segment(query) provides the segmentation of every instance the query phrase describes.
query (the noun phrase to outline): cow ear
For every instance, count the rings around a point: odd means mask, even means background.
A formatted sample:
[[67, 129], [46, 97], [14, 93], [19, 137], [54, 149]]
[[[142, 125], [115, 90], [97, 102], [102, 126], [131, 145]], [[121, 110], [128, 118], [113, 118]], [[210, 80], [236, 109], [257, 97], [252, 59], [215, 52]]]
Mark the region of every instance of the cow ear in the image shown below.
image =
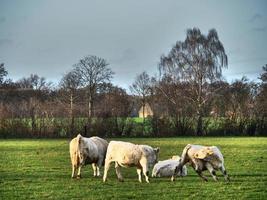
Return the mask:
[[158, 153], [160, 149], [159, 147], [155, 148], [154, 147], [154, 152]]

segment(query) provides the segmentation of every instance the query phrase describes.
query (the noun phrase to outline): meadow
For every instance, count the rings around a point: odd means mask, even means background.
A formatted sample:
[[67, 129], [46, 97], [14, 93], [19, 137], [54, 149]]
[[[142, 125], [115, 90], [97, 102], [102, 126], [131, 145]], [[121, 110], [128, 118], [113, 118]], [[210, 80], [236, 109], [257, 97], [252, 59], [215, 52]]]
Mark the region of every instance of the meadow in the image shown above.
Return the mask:
[[121, 170], [125, 180], [124, 182], [118, 182], [116, 177], [114, 167], [110, 169], [107, 182], [103, 183], [101, 178], [94, 178], [92, 175], [92, 169], [90, 165], [83, 168], [81, 179], [71, 179], [71, 167], [68, 146], [69, 140], [65, 139], [0, 139], [0, 199], [112, 199], [267, 199], [267, 137], [178, 137], [176, 138], [135, 138], [111, 139], [114, 140], [123, 140], [143, 144], [148, 144], [154, 147], [160, 147], [160, 161], [169, 158], [173, 155], [181, 154], [183, 147], [189, 143], [193, 144], [214, 145], [218, 146], [221, 150], [225, 158], [225, 165], [231, 179], [231, 182], [225, 182], [221, 174], [218, 171], [219, 178], [219, 182], [214, 182], [209, 174], [205, 172], [209, 178], [208, 182], [203, 182], [189, 166], [188, 176], [181, 178], [177, 178], [176, 182], [171, 182], [169, 178], [151, 178], [151, 184], [138, 182], [137, 176], [135, 168], [129, 168]]

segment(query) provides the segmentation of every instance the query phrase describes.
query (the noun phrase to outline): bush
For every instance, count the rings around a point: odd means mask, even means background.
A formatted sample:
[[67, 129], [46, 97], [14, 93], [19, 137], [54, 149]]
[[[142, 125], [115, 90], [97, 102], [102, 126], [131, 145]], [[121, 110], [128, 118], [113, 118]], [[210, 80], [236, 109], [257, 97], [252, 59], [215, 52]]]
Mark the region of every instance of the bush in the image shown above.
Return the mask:
[[[94, 135], [102, 137], [158, 137], [181, 136], [191, 136], [195, 135], [196, 125], [196, 121], [192, 118], [182, 118], [160, 117], [154, 116], [152, 117], [146, 118], [144, 124], [142, 119], [131, 118], [123, 117], [125, 118], [118, 117], [94, 118], [91, 125], [87, 131], [87, 136], [85, 133], [85, 128], [87, 125], [87, 118], [76, 118], [74, 121], [74, 127], [73, 134], [71, 134], [70, 120], [66, 118], [46, 118], [36, 119], [36, 125], [34, 130], [32, 127], [31, 119], [24, 118], [8, 119], [0, 119], [0, 138], [23, 137], [45, 137], [43, 138], [52, 137], [52, 138], [59, 137], [74, 137], [79, 133], [88, 137]], [[267, 120], [266, 116], [261, 118], [240, 118], [235, 120], [227, 118], [203, 118], [203, 127], [204, 135], [209, 136], [267, 136]]]

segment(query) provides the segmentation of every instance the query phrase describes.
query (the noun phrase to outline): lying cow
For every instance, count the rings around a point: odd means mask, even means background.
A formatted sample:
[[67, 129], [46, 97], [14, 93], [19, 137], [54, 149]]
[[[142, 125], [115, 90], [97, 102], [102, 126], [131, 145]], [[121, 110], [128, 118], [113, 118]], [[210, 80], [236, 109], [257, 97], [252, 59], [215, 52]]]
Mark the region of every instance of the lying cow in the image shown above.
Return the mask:
[[182, 168], [186, 163], [190, 162], [192, 166], [199, 176], [207, 182], [207, 178], [202, 174], [203, 171], [208, 170], [212, 176], [215, 181], [217, 181], [215, 170], [219, 170], [223, 173], [225, 180], [229, 181], [229, 178], [225, 169], [224, 164], [224, 159], [222, 154], [219, 149], [215, 146], [208, 146], [194, 145], [188, 144], [184, 149], [182, 154], [181, 157], [179, 165], [176, 168], [174, 173], [172, 177], [172, 181], [174, 181], [175, 177]]
[[[172, 159], [164, 160], [165, 161], [160, 161], [156, 164], [154, 165], [152, 173], [152, 177], [171, 177], [173, 175], [175, 170], [179, 163], [180, 157], [178, 156], [173, 156]], [[184, 165], [182, 169], [182, 174], [179, 170], [178, 175], [179, 176], [186, 176], [187, 174], [187, 167]]]
[[152, 167], [157, 161], [159, 150], [159, 148], [153, 148], [147, 145], [136, 145], [128, 142], [116, 141], [111, 141], [108, 146], [105, 162], [105, 166], [103, 180], [105, 182], [107, 178], [107, 174], [110, 166], [112, 162], [115, 162], [115, 167], [117, 176], [119, 181], [123, 181], [123, 179], [122, 175], [120, 171], [120, 167], [131, 167], [135, 166], [137, 169], [137, 173], [139, 178], [139, 182], [142, 182], [142, 178], [141, 175], [142, 171], [147, 183], [149, 183], [149, 176], [148, 178], [149, 171], [149, 167]]
[[71, 140], [70, 145], [70, 154], [72, 166], [72, 178], [76, 177], [75, 176], [76, 171], [77, 173], [77, 178], [81, 178], [81, 167], [87, 164], [92, 164], [92, 167], [94, 172], [94, 176], [100, 176], [100, 167], [104, 165], [104, 161], [107, 149], [108, 143], [107, 141], [101, 138], [97, 137], [89, 137], [91, 138], [82, 137], [79, 133], [79, 135]]

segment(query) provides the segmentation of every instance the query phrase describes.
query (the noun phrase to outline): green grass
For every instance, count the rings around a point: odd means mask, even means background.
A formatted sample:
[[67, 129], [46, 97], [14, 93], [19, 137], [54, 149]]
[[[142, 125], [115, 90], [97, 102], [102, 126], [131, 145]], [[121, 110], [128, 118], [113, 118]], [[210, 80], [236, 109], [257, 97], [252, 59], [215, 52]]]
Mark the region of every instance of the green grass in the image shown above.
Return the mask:
[[152, 178], [150, 184], [138, 182], [135, 168], [123, 169], [122, 172], [126, 181], [122, 183], [117, 181], [114, 168], [110, 169], [107, 183], [102, 183], [102, 178], [93, 178], [91, 166], [87, 166], [83, 169], [82, 174], [83, 178], [79, 180], [71, 179], [71, 168], [67, 140], [47, 140], [43, 139], [39, 140], [0, 140], [0, 199], [207, 199], [267, 199], [267, 138], [260, 137], [256, 138], [239, 137], [227, 138], [192, 138], [153, 138], [123, 139], [123, 140], [160, 147], [160, 160], [166, 159], [175, 154], [180, 154], [184, 146], [189, 143], [208, 145], [217, 145], [221, 150], [225, 157], [225, 165], [231, 178], [231, 183], [224, 182], [223, 178], [220, 174], [219, 182], [214, 182], [209, 175], [209, 182], [203, 182], [190, 167], [187, 177], [179, 178], [175, 182], [171, 182], [169, 178]]

